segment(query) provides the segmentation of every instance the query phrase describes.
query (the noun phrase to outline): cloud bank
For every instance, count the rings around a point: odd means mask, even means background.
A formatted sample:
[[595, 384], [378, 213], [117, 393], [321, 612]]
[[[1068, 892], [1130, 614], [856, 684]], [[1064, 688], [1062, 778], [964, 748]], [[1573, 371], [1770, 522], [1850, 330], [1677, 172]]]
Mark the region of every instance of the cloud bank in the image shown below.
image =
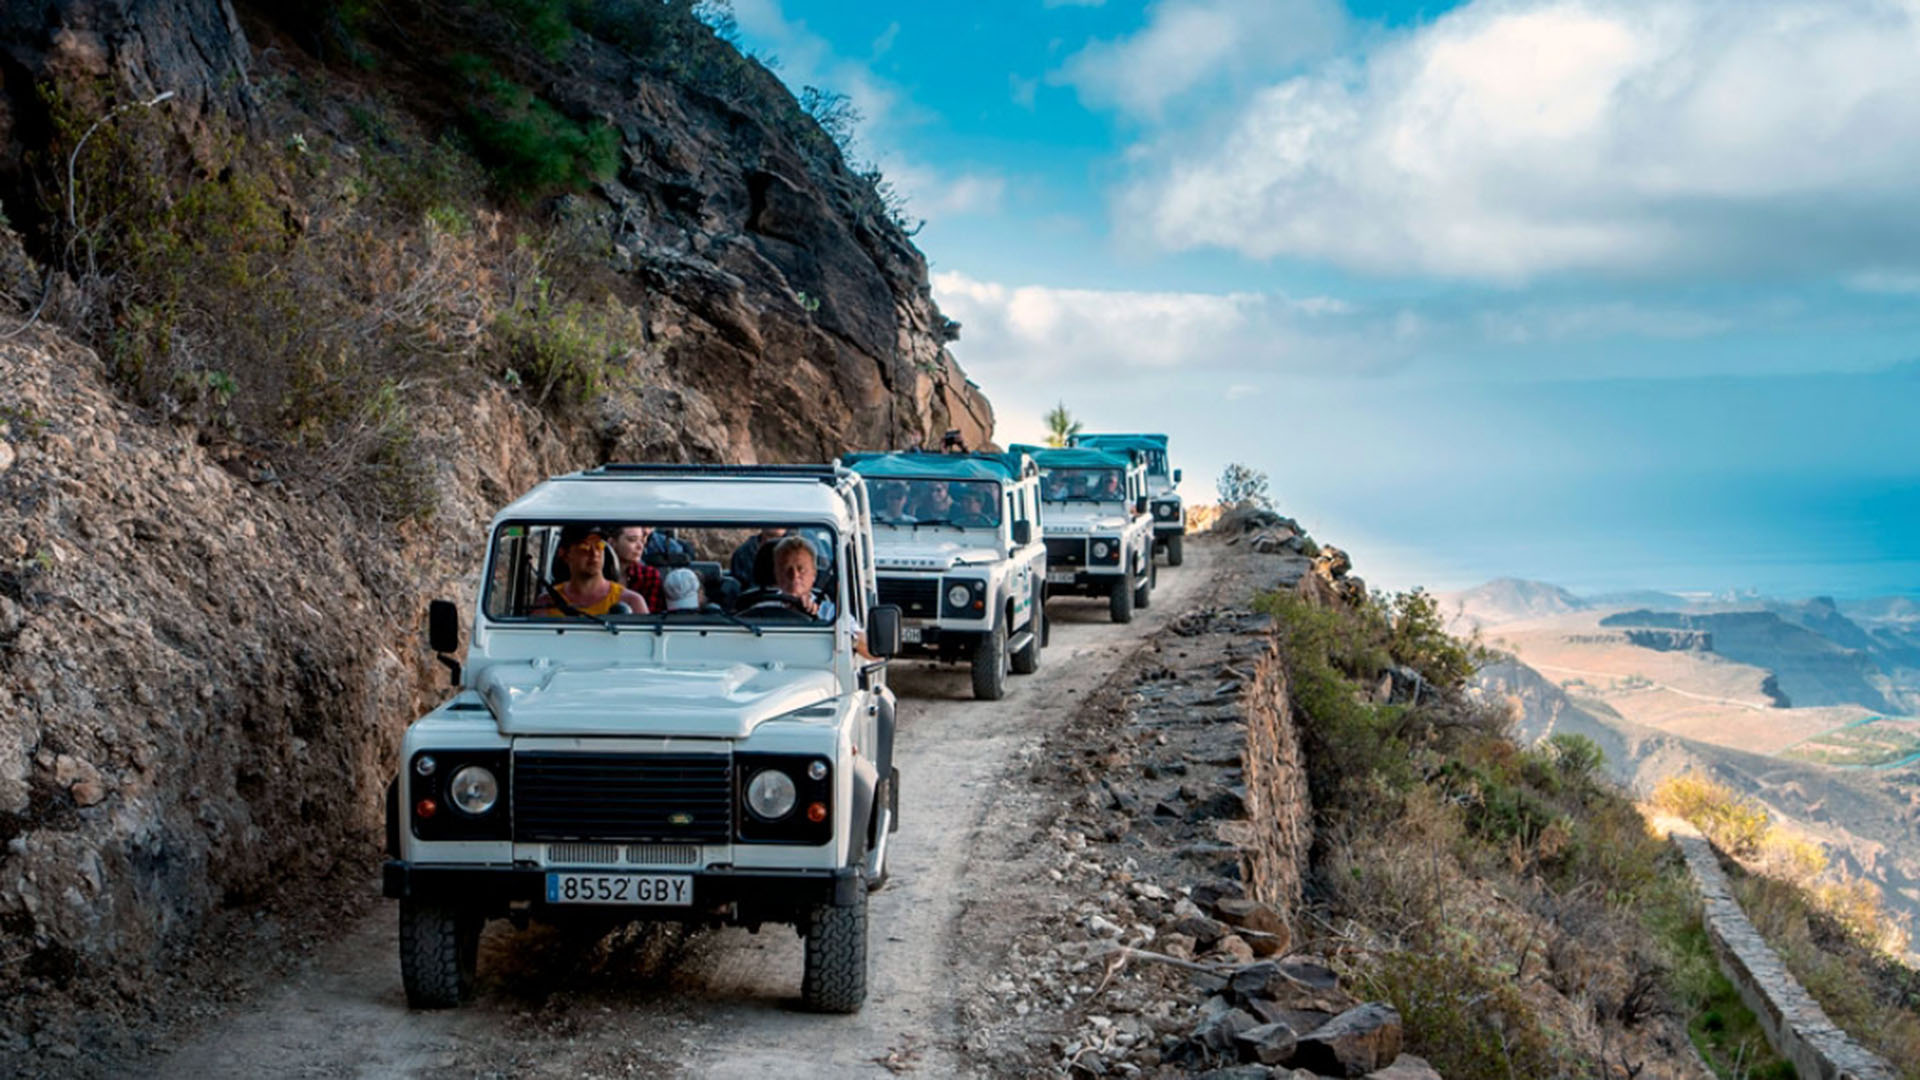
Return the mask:
[[[1238, 97], [1217, 125], [1169, 125], [1132, 149], [1137, 171], [1116, 198], [1116, 226], [1133, 240], [1161, 250], [1220, 248], [1257, 258], [1302, 257], [1373, 273], [1513, 283], [1569, 271], [1643, 278], [1705, 272], [1726, 276], [1904, 272], [1920, 265], [1920, 1], [1891, 0], [1477, 0], [1419, 28], [1379, 38], [1367, 51]], [[1161, 3], [1149, 28], [1124, 42], [1090, 47], [1068, 69], [1084, 98], [1147, 114], [1196, 83], [1201, 67], [1288, 38], [1242, 3]], [[1208, 34], [1176, 34], [1175, 8], [1216, 19]], [[1125, 80], [1129, 66], [1164, 63], [1162, 78]]]

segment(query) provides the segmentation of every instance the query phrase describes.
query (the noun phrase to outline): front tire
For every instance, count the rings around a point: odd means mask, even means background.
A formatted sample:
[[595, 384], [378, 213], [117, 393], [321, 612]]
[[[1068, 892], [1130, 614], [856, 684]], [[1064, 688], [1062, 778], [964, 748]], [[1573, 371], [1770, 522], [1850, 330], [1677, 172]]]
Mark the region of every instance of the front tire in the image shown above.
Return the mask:
[[1024, 675], [1032, 674], [1038, 670], [1041, 660], [1045, 618], [1044, 607], [1035, 606], [1030, 627], [1029, 625], [1030, 638], [1027, 644], [1011, 656], [1011, 666], [1013, 673]]
[[1007, 631], [1004, 622], [996, 621], [994, 628], [977, 642], [971, 666], [973, 693], [976, 700], [997, 701], [1004, 697], [1009, 663], [1007, 644]]
[[1121, 624], [1130, 623], [1133, 617], [1135, 594], [1129, 579], [1125, 574], [1115, 579], [1111, 587], [1109, 597], [1111, 622]]
[[1171, 567], [1177, 567], [1182, 565], [1184, 556], [1183, 551], [1184, 534], [1173, 534], [1167, 538], [1167, 564]]
[[400, 901], [399, 945], [403, 983], [410, 1008], [431, 1009], [454, 1007], [471, 997], [477, 969], [478, 943], [485, 920], [480, 915], [450, 905], [425, 903], [404, 899]]
[[821, 905], [809, 909], [804, 928], [804, 967], [802, 997], [805, 1006], [815, 1012], [849, 1014], [859, 1011], [866, 996], [868, 930], [866, 892], [858, 891], [855, 903], [848, 907]]

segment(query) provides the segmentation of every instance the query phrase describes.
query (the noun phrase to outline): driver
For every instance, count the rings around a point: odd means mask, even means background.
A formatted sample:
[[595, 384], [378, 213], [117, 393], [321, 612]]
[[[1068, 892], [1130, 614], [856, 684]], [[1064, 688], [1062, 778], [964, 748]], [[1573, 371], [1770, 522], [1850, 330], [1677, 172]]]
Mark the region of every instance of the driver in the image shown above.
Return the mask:
[[948, 521], [952, 508], [951, 494], [945, 482], [923, 482], [919, 485], [923, 491], [921, 502], [915, 511], [915, 515], [921, 522], [936, 523], [943, 523]]
[[907, 511], [908, 492], [905, 484], [896, 482], [882, 485], [879, 492], [879, 502], [876, 515], [877, 519], [885, 523], [896, 524], [912, 524], [915, 518]]
[[[797, 608], [816, 618], [830, 622], [835, 620], [836, 610], [833, 598], [817, 592], [814, 588], [817, 571], [817, 554], [813, 544], [803, 536], [791, 536], [778, 542], [773, 555], [775, 584], [779, 591], [792, 600]], [[845, 632], [851, 636], [850, 645], [855, 652], [866, 659], [875, 659], [867, 649], [863, 629], [856, 619], [849, 619]]]
[[951, 520], [951, 524], [965, 528], [987, 528], [995, 525], [987, 511], [987, 496], [981, 483], [954, 484], [957, 509]]
[[1123, 494], [1120, 477], [1117, 471], [1107, 469], [1103, 474], [1098, 497], [1103, 501], [1123, 501]]
[[618, 583], [607, 579], [603, 570], [607, 545], [606, 529], [600, 525], [573, 524], [562, 527], [557, 554], [568, 572], [567, 578], [537, 600], [531, 614], [537, 617], [549, 617], [573, 614], [562, 607], [562, 602], [578, 613], [595, 617], [615, 613], [648, 613], [644, 600]]

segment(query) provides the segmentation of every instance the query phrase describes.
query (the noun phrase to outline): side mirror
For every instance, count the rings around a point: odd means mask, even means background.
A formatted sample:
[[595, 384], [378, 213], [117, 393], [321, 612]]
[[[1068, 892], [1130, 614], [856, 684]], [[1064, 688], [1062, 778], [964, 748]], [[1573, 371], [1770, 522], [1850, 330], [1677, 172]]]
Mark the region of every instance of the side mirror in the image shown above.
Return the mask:
[[1135, 503], [1135, 512], [1139, 514], [1145, 514], [1149, 512], [1149, 502], [1147, 496], [1140, 496]]
[[458, 608], [453, 602], [438, 598], [430, 603], [428, 613], [428, 640], [431, 648], [438, 653], [452, 653], [459, 649], [460, 626]]
[[1174, 484], [1179, 484], [1182, 479], [1182, 470], [1176, 468], [1173, 471], [1172, 476]]
[[901, 610], [897, 605], [883, 604], [870, 609], [866, 629], [867, 648], [874, 656], [884, 658], [898, 654], [901, 642]]
[[1012, 540], [1017, 545], [1026, 545], [1032, 542], [1032, 523], [1028, 520], [1016, 520], [1012, 525]]
[[459, 685], [462, 675], [462, 664], [450, 655], [459, 648], [460, 625], [458, 608], [452, 601], [437, 599], [430, 602], [428, 613], [428, 638], [430, 647], [438, 654], [438, 660], [449, 669], [452, 684]]

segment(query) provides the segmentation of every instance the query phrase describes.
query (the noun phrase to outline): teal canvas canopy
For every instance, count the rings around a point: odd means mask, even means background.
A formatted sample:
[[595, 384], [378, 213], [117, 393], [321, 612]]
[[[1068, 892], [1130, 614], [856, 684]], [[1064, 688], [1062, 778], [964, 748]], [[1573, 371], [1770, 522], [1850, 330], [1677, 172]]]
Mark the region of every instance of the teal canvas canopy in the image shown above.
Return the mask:
[[1130, 467], [1132, 462], [1128, 454], [1085, 448], [1055, 448], [1021, 445], [1015, 445], [1012, 450], [1027, 453], [1044, 470], [1059, 468], [1096, 468], [1125, 469]]
[[855, 471], [871, 478], [1011, 481], [1018, 479], [1024, 466], [1024, 455], [1016, 453], [997, 454], [978, 452], [965, 454], [902, 451], [898, 452], [860, 452], [843, 455], [842, 462]]
[[1111, 450], [1133, 450], [1166, 452], [1168, 437], [1163, 434], [1082, 433], [1069, 437], [1072, 447]]

